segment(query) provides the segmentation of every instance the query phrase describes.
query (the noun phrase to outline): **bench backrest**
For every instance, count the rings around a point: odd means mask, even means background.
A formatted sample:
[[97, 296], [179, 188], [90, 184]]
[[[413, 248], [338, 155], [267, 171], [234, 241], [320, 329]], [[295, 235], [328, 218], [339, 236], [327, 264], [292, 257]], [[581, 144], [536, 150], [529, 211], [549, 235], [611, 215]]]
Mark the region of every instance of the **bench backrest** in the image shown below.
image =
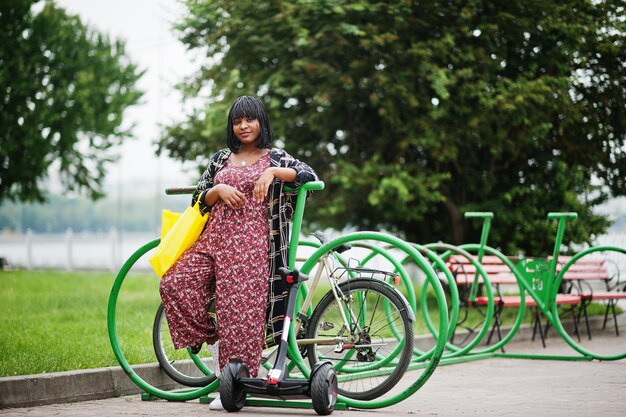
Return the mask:
[[[597, 258], [589, 258], [583, 257], [570, 266], [563, 278], [565, 280], [610, 280], [610, 275], [605, 260]], [[483, 256], [482, 267], [491, 282], [495, 284], [515, 284], [515, 277], [508, 267], [498, 256]], [[471, 282], [477, 269], [466, 257], [458, 255], [453, 255], [448, 258], [447, 263], [452, 273], [457, 276], [457, 283], [464, 282]], [[570, 256], [559, 256], [557, 266], [557, 273], [560, 272], [564, 265], [573, 258]], [[515, 262], [518, 258], [510, 258]]]

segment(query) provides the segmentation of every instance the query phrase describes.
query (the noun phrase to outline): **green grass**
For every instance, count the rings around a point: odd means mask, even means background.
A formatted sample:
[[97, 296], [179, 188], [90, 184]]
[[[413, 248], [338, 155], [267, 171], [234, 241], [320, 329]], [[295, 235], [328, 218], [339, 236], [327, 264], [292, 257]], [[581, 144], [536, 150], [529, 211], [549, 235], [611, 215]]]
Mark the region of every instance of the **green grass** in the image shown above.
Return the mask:
[[[0, 376], [10, 376], [95, 368], [118, 365], [110, 344], [107, 331], [107, 307], [109, 295], [115, 278], [115, 273], [39, 271], [0, 271], [0, 315], [4, 318], [0, 323]], [[131, 364], [149, 363], [156, 362], [152, 344], [152, 327], [155, 312], [160, 302], [158, 291], [159, 280], [151, 273], [129, 275], [121, 288], [117, 311], [117, 332], [123, 353]], [[416, 334], [429, 333], [418, 312], [415, 330]], [[314, 298], [314, 306], [329, 287], [324, 282], [318, 289]], [[604, 305], [592, 305], [590, 314], [604, 314]], [[513, 320], [517, 312], [505, 308], [505, 323]], [[435, 323], [437, 319], [436, 303], [429, 301], [429, 309]], [[469, 320], [478, 323], [483, 319], [477, 312], [473, 312]], [[524, 321], [530, 322], [531, 318], [528, 314]]]
[[[107, 306], [109, 294], [115, 277], [114, 273], [74, 273], [43, 271], [0, 271], [0, 314], [4, 319], [0, 324], [0, 376], [9, 376], [101, 367], [117, 365], [108, 337], [107, 328]], [[121, 292], [117, 315], [119, 319], [118, 334], [123, 344], [125, 354], [130, 363], [155, 362], [151, 341], [152, 321], [159, 303], [158, 280], [153, 274], [131, 276], [126, 279]]]

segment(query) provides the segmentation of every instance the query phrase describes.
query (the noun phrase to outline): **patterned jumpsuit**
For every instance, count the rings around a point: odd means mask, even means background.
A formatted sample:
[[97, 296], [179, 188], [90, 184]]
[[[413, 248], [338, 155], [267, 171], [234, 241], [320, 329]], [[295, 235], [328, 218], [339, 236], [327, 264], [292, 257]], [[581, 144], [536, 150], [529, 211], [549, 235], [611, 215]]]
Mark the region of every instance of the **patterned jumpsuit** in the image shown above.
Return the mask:
[[[257, 377], [263, 347], [269, 273], [268, 250], [268, 200], [258, 203], [251, 198], [255, 182], [264, 170], [269, 167], [269, 153], [247, 166], [234, 166], [229, 160], [223, 169], [216, 174], [214, 184], [228, 184], [245, 194], [247, 201], [244, 207], [239, 209], [231, 209], [219, 199], [212, 209], [208, 225], [196, 243], [185, 252], [161, 280], [160, 291], [174, 346], [180, 348], [219, 341], [219, 365], [222, 369], [231, 358], [238, 358], [247, 366], [252, 377]], [[214, 294], [217, 322], [217, 335], [208, 318], [208, 301]]]

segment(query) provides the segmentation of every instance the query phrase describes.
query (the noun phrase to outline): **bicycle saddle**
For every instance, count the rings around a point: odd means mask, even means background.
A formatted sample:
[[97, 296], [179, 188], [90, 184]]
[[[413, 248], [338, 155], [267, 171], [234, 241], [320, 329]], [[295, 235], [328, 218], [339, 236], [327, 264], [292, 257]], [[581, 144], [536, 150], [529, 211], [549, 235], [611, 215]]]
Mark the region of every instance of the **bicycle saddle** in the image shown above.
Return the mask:
[[[313, 236], [319, 240], [322, 245], [326, 244], [328, 241], [328, 239], [323, 232], [319, 231], [313, 232]], [[351, 249], [351, 244], [347, 243], [344, 243], [333, 248], [333, 252], [334, 251], [338, 253], [342, 253], [350, 249]]]

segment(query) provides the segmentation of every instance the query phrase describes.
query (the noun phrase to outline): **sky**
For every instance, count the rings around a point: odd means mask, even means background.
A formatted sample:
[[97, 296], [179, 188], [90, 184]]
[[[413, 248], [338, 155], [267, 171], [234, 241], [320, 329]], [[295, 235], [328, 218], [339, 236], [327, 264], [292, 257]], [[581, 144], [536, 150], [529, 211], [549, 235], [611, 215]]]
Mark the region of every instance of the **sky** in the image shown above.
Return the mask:
[[123, 184], [150, 182], [156, 188], [194, 184], [197, 180], [197, 173], [188, 166], [164, 156], [156, 157], [153, 143], [160, 135], [160, 126], [183, 118], [180, 96], [174, 89], [174, 85], [196, 69], [191, 56], [177, 39], [172, 29], [172, 24], [183, 12], [183, 6], [176, 0], [54, 0], [57, 5], [78, 16], [91, 28], [108, 35], [112, 38], [125, 40], [127, 53], [133, 62], [146, 71], [137, 86], [145, 92], [140, 105], [129, 108], [124, 115], [124, 124], [135, 124], [133, 131], [135, 138], [127, 140], [118, 150], [122, 155], [120, 161], [111, 167], [106, 179], [107, 187], [115, 189]]

